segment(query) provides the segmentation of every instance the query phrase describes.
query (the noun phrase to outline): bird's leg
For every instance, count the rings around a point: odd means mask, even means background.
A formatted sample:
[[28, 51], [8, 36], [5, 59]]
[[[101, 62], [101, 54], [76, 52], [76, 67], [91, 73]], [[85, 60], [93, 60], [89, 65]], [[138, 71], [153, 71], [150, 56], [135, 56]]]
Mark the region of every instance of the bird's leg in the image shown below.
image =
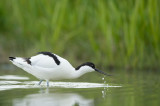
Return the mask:
[[41, 79], [39, 83], [37, 84], [40, 85], [41, 84], [43, 80]]
[[47, 81], [47, 87], [49, 87], [49, 80], [45, 80]]

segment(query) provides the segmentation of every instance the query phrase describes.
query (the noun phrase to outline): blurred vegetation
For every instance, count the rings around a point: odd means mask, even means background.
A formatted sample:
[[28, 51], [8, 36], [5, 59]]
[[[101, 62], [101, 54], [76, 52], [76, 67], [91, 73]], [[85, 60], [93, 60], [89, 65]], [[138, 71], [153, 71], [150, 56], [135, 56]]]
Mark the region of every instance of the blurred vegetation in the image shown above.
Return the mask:
[[10, 55], [21, 56], [29, 56], [33, 55], [37, 52], [42, 51], [50, 51], [55, 53], [69, 60], [74, 65], [76, 65], [86, 61], [91, 61], [100, 66], [112, 68], [155, 68], [159, 68], [160, 60], [160, 6], [159, 8], [160, 2], [159, 0], [120, 0], [122, 1], [114, 0], [0, 0], [0, 52], [1, 62], [2, 60], [6, 61]]

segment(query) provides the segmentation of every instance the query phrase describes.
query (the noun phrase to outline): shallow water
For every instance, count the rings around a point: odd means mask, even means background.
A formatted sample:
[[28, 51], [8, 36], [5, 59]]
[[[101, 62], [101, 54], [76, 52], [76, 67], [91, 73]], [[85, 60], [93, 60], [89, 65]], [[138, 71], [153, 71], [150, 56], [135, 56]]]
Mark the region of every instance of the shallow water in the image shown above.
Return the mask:
[[160, 106], [160, 85], [159, 80], [160, 82], [159, 72], [149, 71], [133, 71], [129, 72], [124, 70], [118, 70], [110, 72], [114, 76], [104, 77], [103, 75], [96, 73], [89, 73], [77, 79], [71, 80], [55, 81], [51, 81], [48, 89], [45, 81], [40, 86], [36, 84], [38, 84], [38, 80], [29, 74], [19, 69], [0, 69], [0, 106], [57, 106], [109, 106], [107, 105], [114, 106]]

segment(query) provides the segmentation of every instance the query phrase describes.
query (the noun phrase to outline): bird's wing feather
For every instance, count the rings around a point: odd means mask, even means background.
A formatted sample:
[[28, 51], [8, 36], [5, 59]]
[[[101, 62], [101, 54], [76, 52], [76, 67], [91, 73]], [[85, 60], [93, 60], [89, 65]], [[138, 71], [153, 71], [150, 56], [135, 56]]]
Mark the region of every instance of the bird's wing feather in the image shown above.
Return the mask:
[[53, 68], [57, 67], [57, 65], [52, 57], [51, 57], [47, 55], [39, 54], [37, 55], [30, 58], [30, 59], [32, 66], [40, 67], [47, 68]]

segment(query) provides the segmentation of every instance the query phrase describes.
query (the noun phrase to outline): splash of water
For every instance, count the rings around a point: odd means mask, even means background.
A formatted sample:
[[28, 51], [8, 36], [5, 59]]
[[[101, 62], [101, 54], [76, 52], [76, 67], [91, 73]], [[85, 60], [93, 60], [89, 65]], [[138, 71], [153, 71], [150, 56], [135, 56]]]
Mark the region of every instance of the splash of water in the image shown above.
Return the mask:
[[104, 84], [106, 83], [105, 79], [105, 75], [103, 78], [102, 76], [102, 80]]

